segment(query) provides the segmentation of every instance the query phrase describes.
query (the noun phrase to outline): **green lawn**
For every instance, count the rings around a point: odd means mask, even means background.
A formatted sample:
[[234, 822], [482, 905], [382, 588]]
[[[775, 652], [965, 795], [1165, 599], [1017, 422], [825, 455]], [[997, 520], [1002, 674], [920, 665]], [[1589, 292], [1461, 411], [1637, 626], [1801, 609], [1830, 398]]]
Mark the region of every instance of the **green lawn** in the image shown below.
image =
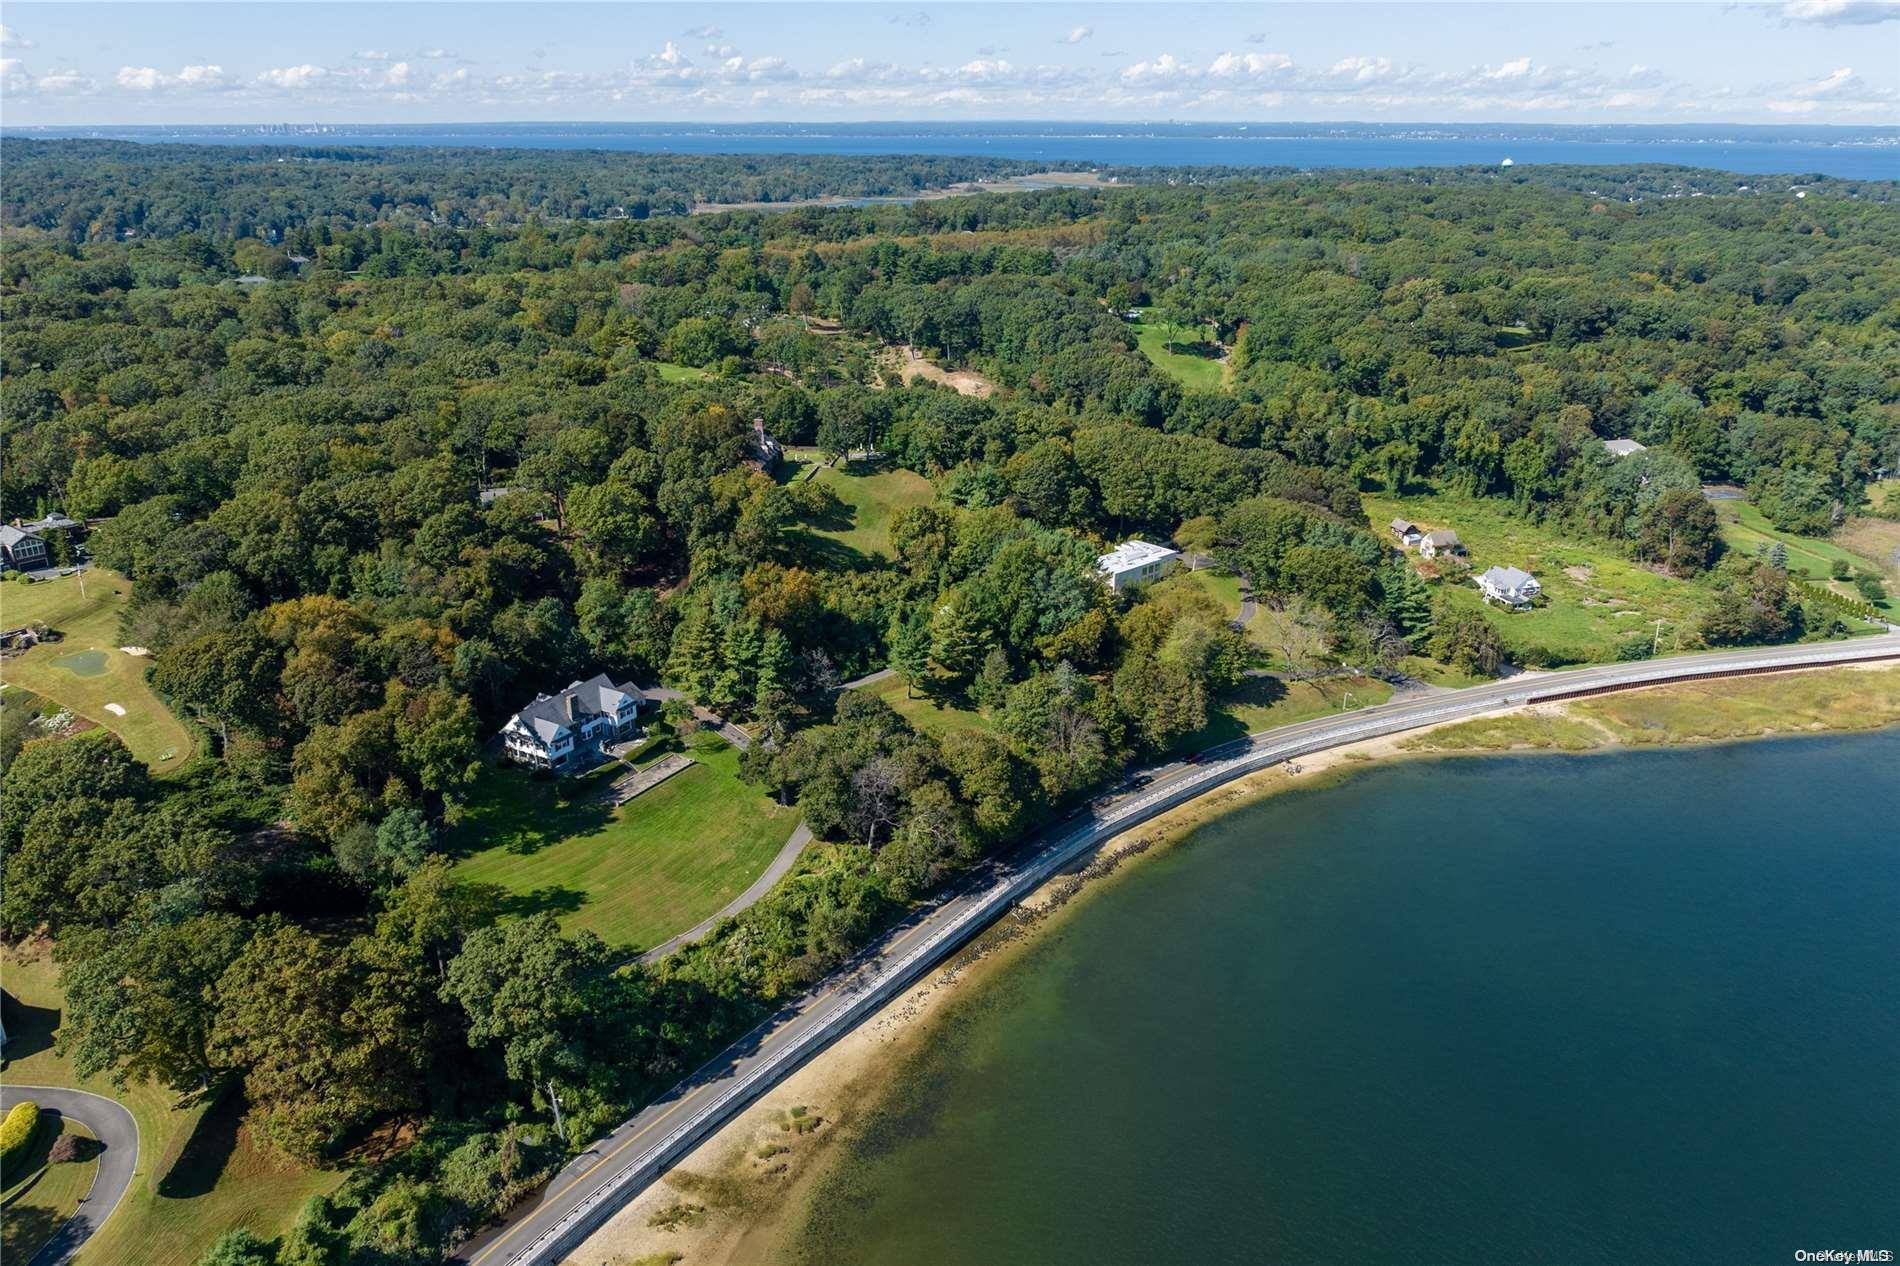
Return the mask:
[[1355, 677], [1287, 684], [1273, 678], [1250, 678], [1210, 706], [1208, 724], [1178, 741], [1172, 750], [1182, 756], [1268, 729], [1388, 701], [1392, 688], [1374, 679]]
[[1219, 391], [1225, 387], [1225, 362], [1215, 356], [1216, 344], [1209, 340], [1205, 329], [1195, 329], [1166, 322], [1147, 320], [1145, 316], [1134, 326], [1139, 348], [1156, 366], [1188, 387], [1199, 391]]
[[[1846, 563], [1854, 572], [1871, 571], [1886, 574], [1888, 569], [1876, 561], [1825, 539], [1798, 536], [1773, 527], [1758, 508], [1746, 502], [1732, 501], [1715, 503], [1723, 541], [1732, 551], [1753, 556], [1760, 547], [1778, 542], [1787, 550], [1787, 570], [1857, 600], [1863, 600], [1851, 583], [1832, 580], [1829, 573], [1836, 562]], [[1900, 600], [1889, 573], [1888, 598], [1874, 605], [1891, 619], [1900, 620]]]
[[714, 376], [712, 372], [703, 368], [676, 364], [668, 362], [654, 361], [661, 380], [667, 382], [694, 382], [710, 380]]
[[[554, 912], [568, 931], [591, 930], [613, 945], [636, 950], [657, 944], [718, 910], [762, 872], [798, 823], [797, 809], [780, 806], [737, 778], [738, 752], [706, 732], [689, 741], [695, 764], [619, 808], [601, 802], [597, 795], [618, 772], [613, 765], [579, 779], [541, 780], [513, 767], [488, 771], [446, 844], [460, 856], [455, 877], [474, 884], [491, 885], [502, 913]], [[653, 747], [643, 754], [643, 763], [665, 753]]]
[[[846, 506], [846, 521], [812, 528], [813, 533], [862, 554], [893, 555], [889, 527], [893, 516], [902, 508], [933, 503], [936, 491], [928, 480], [912, 471], [896, 468], [868, 470], [859, 462], [832, 467], [819, 466], [814, 478], [832, 489]], [[783, 483], [806, 477], [806, 473], [818, 460], [815, 455], [786, 455], [778, 475]]]
[[48, 1165], [48, 1154], [55, 1140], [64, 1135], [88, 1141], [95, 1136], [77, 1120], [42, 1116], [35, 1138], [20, 1161], [6, 1172], [0, 1194], [0, 1208], [5, 1210], [0, 1222], [0, 1258], [10, 1262], [26, 1262], [65, 1223], [89, 1190], [98, 1168], [96, 1154], [84, 1160]]
[[[1654, 633], [1656, 619], [1664, 620], [1663, 647], [1671, 648], [1673, 630], [1690, 628], [1708, 602], [1710, 591], [1705, 580], [1667, 577], [1625, 559], [1602, 543], [1568, 537], [1559, 529], [1517, 518], [1507, 503], [1445, 493], [1394, 496], [1370, 493], [1362, 499], [1375, 531], [1383, 532], [1390, 519], [1403, 516], [1429, 529], [1454, 528], [1466, 546], [1473, 575], [1493, 565], [1516, 566], [1533, 574], [1543, 586], [1545, 601], [1533, 610], [1513, 613], [1493, 607], [1488, 611], [1513, 657], [1539, 647], [1564, 662], [1604, 662], [1614, 659], [1618, 643], [1641, 633]], [[1485, 606], [1475, 587], [1467, 583], [1447, 588], [1453, 601], [1475, 609]]]
[[[189, 731], [152, 693], [144, 679], [151, 660], [119, 651], [119, 615], [130, 594], [131, 584], [113, 572], [95, 569], [80, 575], [29, 584], [0, 584], [0, 624], [10, 628], [42, 620], [64, 635], [61, 641], [36, 647], [20, 657], [0, 663], [0, 681], [17, 685], [119, 734], [136, 757], [160, 773], [178, 768], [189, 758], [193, 745]], [[124, 709], [124, 715], [117, 715], [107, 704]]]
[[927, 697], [921, 690], [910, 697], [902, 678], [895, 675], [862, 688], [867, 692], [885, 700], [918, 730], [939, 738], [951, 732], [990, 729], [989, 723], [980, 712], [960, 706], [948, 699]]
[[[142, 1266], [192, 1266], [222, 1232], [242, 1225], [268, 1238], [287, 1230], [306, 1198], [335, 1188], [341, 1173], [300, 1167], [258, 1147], [237, 1123], [236, 1103], [178, 1105], [177, 1096], [149, 1082], [118, 1089], [102, 1079], [79, 1079], [52, 1046], [63, 1003], [55, 968], [43, 950], [6, 949], [0, 956], [9, 1001], [5, 1018], [9, 1038], [3, 1072], [8, 1083], [77, 1087], [114, 1098], [131, 1110], [140, 1132], [138, 1167], [124, 1201], [76, 1260], [79, 1266], [134, 1262]], [[5, 1260], [18, 1261], [8, 1244]]]

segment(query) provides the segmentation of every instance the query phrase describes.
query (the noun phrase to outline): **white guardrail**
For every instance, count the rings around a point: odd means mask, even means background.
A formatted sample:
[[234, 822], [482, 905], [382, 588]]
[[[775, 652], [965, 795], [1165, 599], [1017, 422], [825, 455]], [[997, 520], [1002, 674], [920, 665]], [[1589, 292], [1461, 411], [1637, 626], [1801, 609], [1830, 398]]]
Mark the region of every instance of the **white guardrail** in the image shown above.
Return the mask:
[[[1648, 666], [1631, 664], [1538, 676], [1516, 690], [1505, 684], [1422, 711], [1410, 709], [1341, 727], [1321, 721], [1305, 723], [1311, 731], [1262, 746], [1253, 742], [1233, 757], [1209, 762], [1190, 777], [1101, 813], [1093, 812], [993, 885], [922, 942], [882, 968], [862, 989], [849, 989], [817, 1018], [794, 1017], [804, 1028], [595, 1189], [543, 1233], [498, 1261], [509, 1266], [554, 1266], [580, 1237], [593, 1231], [675, 1159], [810, 1054], [836, 1037], [1088, 848], [1178, 804], [1243, 775], [1298, 756], [1453, 719], [1609, 687], [1625, 688], [1678, 679], [1900, 657], [1900, 646], [1847, 643], [1805, 653], [1681, 660]], [[950, 902], [972, 900], [966, 893]]]

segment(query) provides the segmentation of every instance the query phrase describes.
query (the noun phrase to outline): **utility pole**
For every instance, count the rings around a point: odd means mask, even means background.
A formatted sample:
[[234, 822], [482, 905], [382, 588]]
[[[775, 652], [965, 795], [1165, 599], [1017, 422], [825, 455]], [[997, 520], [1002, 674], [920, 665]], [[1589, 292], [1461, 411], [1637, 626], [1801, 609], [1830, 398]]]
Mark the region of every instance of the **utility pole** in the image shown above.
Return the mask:
[[1659, 655], [1660, 641], [1660, 631], [1665, 620], [1658, 618], [1655, 623], [1656, 629], [1652, 644], [1652, 657]]

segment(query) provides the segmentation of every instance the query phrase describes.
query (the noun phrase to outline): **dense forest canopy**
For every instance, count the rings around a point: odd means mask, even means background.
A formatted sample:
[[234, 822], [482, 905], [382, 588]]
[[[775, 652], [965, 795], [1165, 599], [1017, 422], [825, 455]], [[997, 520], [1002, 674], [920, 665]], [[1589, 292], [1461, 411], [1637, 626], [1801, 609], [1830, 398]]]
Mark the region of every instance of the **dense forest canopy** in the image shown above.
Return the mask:
[[9, 136], [0, 145], [0, 159], [8, 169], [7, 193], [0, 199], [0, 224], [41, 228], [83, 240], [132, 234], [166, 236], [185, 232], [274, 237], [304, 225], [360, 226], [374, 223], [515, 224], [529, 218], [600, 219], [686, 213], [700, 203], [784, 202], [815, 197], [886, 197], [1029, 173], [1050, 165], [987, 157], [933, 156], [723, 155], [694, 157], [590, 151], [542, 153], [456, 147], [195, 146], [106, 141], [45, 141]]
[[[1288, 667], [1322, 658], [1384, 672], [1415, 651], [1482, 673], [1499, 661], [1492, 618], [1445, 604], [1366, 518], [1361, 493], [1431, 481], [1679, 577], [1713, 574], [1692, 644], [1787, 639], [1826, 624], [1771, 561], [1722, 557], [1700, 483], [1735, 482], [1778, 528], [1823, 533], [1900, 463], [1900, 213], [1881, 188], [1741, 193], [1608, 197], [1606, 188], [1670, 187], [1667, 171], [1341, 174], [965, 197], [900, 206], [600, 220], [630, 200], [858, 192], [1004, 171], [945, 160], [638, 160], [610, 179], [598, 154], [321, 155], [273, 185], [253, 175], [267, 153], [9, 142], [0, 381], [7, 516], [59, 509], [89, 521], [92, 558], [132, 580], [124, 638], [155, 653], [152, 686], [201, 729], [208, 754], [177, 777], [153, 778], [106, 732], [3, 751], [4, 932], [57, 938], [76, 1067], [192, 1088], [241, 1084], [257, 1131], [293, 1157], [337, 1157], [383, 1122], [414, 1123], [413, 1141], [316, 1201], [276, 1250], [284, 1263], [430, 1260], [563, 1161], [546, 1109], [558, 1090], [576, 1141], [607, 1125], [841, 960], [908, 903], [1137, 763], [1174, 749], [1246, 674], [1254, 651], [1205, 591], [1179, 587], [1118, 598], [1099, 582], [1095, 554], [1135, 532], [1211, 553], [1273, 605]], [[483, 776], [482, 739], [535, 692], [599, 670], [667, 684], [755, 730], [745, 776], [799, 810], [821, 840], [796, 877], [702, 942], [652, 968], [623, 968], [597, 939], [498, 911], [455, 882], [434, 846]], [[782, 442], [875, 459], [931, 479], [935, 498], [891, 517], [888, 553], [843, 549], [818, 529], [841, 514], [831, 486], [755, 470], [754, 418]], [[1189, 390], [1143, 353], [1122, 314], [1136, 306], [1198, 331], [1227, 358], [1223, 389]], [[981, 710], [984, 726], [934, 735], [841, 680], [887, 666]], [[987, 397], [901, 377], [899, 346], [986, 378]], [[1598, 441], [1617, 436], [1649, 447], [1618, 461]]]

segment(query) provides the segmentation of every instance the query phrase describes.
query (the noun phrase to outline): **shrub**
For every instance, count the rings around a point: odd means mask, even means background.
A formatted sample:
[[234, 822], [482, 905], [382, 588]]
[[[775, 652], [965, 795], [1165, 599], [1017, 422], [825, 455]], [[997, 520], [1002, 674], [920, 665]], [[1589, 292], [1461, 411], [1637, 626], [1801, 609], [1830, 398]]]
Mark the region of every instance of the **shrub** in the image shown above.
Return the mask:
[[23, 1100], [14, 1106], [0, 1122], [0, 1168], [8, 1167], [17, 1162], [30, 1144], [36, 1133], [39, 1122], [40, 1111], [35, 1101]]
[[199, 1260], [198, 1266], [276, 1266], [277, 1256], [274, 1245], [247, 1229], [240, 1228], [225, 1232]]

